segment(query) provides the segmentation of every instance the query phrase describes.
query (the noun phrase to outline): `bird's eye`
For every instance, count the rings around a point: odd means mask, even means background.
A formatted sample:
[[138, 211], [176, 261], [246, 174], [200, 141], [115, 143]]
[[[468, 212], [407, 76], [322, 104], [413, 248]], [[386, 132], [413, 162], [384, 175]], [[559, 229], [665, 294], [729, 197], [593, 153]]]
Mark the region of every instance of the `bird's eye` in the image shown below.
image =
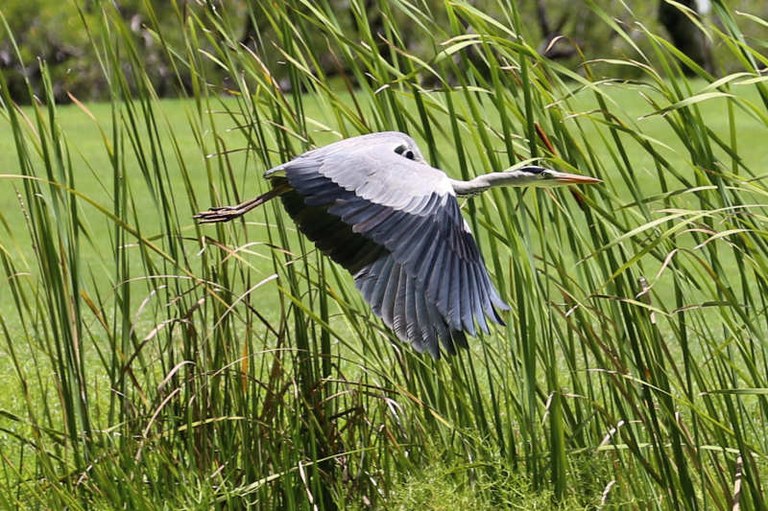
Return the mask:
[[412, 150], [408, 149], [409, 148], [405, 145], [401, 145], [397, 147], [396, 147], [394, 151], [399, 155], [403, 156], [411, 160], [414, 160], [415, 156]]

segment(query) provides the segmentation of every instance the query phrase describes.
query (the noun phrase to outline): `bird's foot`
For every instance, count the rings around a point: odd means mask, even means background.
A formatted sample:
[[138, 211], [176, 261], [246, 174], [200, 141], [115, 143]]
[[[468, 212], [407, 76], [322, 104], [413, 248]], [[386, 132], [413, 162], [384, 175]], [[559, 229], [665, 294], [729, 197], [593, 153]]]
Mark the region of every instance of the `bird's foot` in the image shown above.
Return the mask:
[[208, 223], [227, 222], [242, 215], [242, 211], [238, 207], [226, 206], [219, 206], [217, 207], [213, 207], [206, 211], [200, 212], [193, 216], [200, 224]]

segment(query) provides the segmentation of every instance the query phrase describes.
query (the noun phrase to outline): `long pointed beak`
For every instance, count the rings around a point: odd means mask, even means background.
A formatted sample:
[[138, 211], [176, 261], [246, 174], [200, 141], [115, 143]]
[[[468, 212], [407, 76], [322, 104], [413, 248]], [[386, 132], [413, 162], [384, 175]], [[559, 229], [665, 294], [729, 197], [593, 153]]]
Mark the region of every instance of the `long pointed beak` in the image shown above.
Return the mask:
[[550, 179], [552, 179], [559, 184], [569, 185], [572, 184], [595, 184], [603, 182], [601, 179], [588, 176], [568, 173], [557, 171], [550, 171]]

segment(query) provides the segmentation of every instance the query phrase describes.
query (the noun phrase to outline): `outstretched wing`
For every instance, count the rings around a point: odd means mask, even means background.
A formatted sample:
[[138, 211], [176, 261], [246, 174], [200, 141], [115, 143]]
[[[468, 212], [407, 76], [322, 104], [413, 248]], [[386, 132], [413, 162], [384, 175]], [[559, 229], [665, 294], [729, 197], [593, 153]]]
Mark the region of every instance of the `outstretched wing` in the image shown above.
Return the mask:
[[353, 274], [358, 288], [372, 308], [398, 336], [419, 351], [427, 351], [438, 358], [440, 344], [450, 353], [455, 353], [455, 345], [466, 346], [464, 331], [474, 336], [477, 327], [488, 332], [486, 317], [502, 323], [496, 311], [508, 309], [491, 282], [477, 246], [462, 216], [449, 180], [443, 172], [424, 163], [412, 139], [401, 133], [379, 133], [345, 140], [307, 153], [267, 173], [276, 186], [290, 185], [291, 191], [282, 195], [284, 205], [301, 230], [324, 252]]

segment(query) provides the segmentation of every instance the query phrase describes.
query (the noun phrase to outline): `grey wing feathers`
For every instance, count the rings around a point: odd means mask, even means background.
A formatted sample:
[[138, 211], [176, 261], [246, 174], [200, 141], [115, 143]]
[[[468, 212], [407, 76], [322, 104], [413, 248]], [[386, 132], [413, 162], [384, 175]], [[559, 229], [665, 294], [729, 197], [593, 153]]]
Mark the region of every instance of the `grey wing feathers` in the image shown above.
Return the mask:
[[419, 352], [427, 351], [436, 359], [440, 354], [440, 344], [450, 355], [455, 353], [455, 345], [466, 347], [466, 339], [462, 331], [451, 329], [433, 301], [429, 299], [423, 285], [390, 255], [382, 258], [359, 272], [356, 276], [356, 284], [366, 300], [370, 303], [374, 312], [403, 340], [410, 343]]
[[278, 184], [286, 181], [295, 192], [283, 195], [283, 202], [301, 230], [326, 253], [352, 273], [358, 288], [372, 308], [398, 336], [419, 351], [426, 351], [437, 358], [440, 354], [440, 344], [447, 353], [455, 353], [455, 346], [466, 347], [465, 332], [474, 335], [477, 327], [487, 333], [488, 326], [485, 316], [501, 324], [497, 311], [508, 309], [491, 282], [476, 244], [460, 213], [459, 207], [446, 176], [440, 171], [420, 162], [409, 160], [395, 153], [393, 149], [404, 141], [413, 144], [411, 139], [400, 133], [376, 133], [363, 145], [350, 139], [310, 152], [268, 173]]

